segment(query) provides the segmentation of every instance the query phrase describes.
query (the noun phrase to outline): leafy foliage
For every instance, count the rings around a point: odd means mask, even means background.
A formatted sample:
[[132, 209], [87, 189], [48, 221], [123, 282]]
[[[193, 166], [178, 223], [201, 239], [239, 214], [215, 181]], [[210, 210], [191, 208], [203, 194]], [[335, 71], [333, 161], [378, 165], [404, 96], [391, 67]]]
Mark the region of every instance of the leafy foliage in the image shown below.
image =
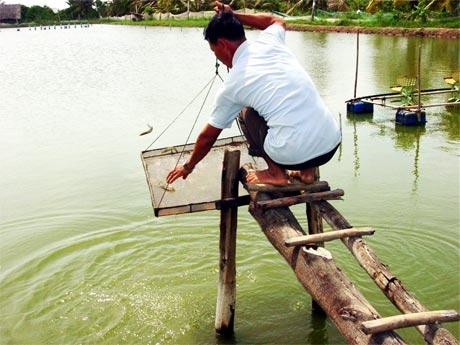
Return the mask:
[[51, 21], [55, 19], [55, 14], [52, 9], [47, 6], [42, 7], [40, 6], [32, 6], [26, 10], [25, 16], [24, 20], [28, 22], [33, 22], [40, 23], [46, 21]]
[[[225, 0], [236, 10], [246, 8], [252, 9], [256, 11], [273, 12], [295, 16], [304, 16], [310, 14], [314, 4], [315, 12], [332, 13], [345, 25], [351, 20], [359, 20], [365, 14], [372, 13], [377, 21], [387, 21], [390, 16], [394, 22], [403, 21], [411, 21], [424, 22], [431, 18], [445, 18], [459, 15], [460, 7], [460, 0]], [[111, 16], [117, 17], [132, 14], [140, 15], [145, 14], [151, 15], [155, 13], [171, 13], [176, 14], [183, 13], [189, 10], [193, 12], [208, 11], [212, 10], [215, 2], [211, 0], [67, 0], [68, 8], [55, 13], [49, 7], [34, 6], [30, 7], [22, 6], [22, 17], [24, 22], [39, 22], [45, 20], [56, 20], [56, 16], [59, 20], [85, 20], [97, 18], [105, 18]], [[338, 10], [349, 11], [339, 17], [337, 16]]]

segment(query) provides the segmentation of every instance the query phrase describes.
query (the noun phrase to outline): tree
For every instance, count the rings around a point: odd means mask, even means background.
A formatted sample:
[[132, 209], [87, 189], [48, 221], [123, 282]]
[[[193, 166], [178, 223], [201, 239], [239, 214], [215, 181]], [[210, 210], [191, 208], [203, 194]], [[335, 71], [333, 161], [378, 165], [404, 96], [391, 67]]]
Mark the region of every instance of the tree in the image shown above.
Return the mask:
[[55, 14], [52, 9], [47, 6], [41, 7], [43, 6], [31, 6], [31, 7], [27, 9], [26, 14], [24, 20], [26, 22], [31, 22], [40, 23], [48, 21], [53, 21], [55, 18]]
[[70, 12], [79, 20], [82, 18], [88, 19], [90, 17], [94, 17], [94, 9], [95, 3], [94, 5], [94, 0], [68, 0], [67, 3], [69, 6]]
[[103, 18], [108, 16], [110, 8], [109, 4], [100, 0], [96, 0], [95, 5], [96, 3], [96, 10], [100, 18]]
[[109, 12], [111, 16], [122, 16], [128, 14], [130, 11], [130, 1], [128, 0], [113, 0], [113, 1], [110, 6]]

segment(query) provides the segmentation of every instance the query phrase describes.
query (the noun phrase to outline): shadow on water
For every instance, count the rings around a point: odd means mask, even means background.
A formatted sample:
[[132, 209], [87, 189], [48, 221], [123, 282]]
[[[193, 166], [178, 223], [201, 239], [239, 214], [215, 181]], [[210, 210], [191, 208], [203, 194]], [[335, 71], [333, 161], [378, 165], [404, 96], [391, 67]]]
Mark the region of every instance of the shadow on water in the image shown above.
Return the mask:
[[235, 334], [229, 335], [222, 335], [216, 334], [216, 338], [215, 336], [216, 341], [215, 344], [220, 345], [231, 345], [238, 344]]
[[311, 314], [310, 325], [310, 331], [307, 337], [307, 344], [328, 344], [327, 319], [327, 315], [322, 309], [318, 307], [313, 309]]

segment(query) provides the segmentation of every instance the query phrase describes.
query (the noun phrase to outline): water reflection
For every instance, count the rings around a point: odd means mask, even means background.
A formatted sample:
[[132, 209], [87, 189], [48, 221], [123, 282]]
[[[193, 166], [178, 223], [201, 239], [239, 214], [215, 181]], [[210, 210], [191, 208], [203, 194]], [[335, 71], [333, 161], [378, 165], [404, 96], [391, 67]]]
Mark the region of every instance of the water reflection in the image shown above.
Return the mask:
[[[418, 47], [421, 47], [421, 67], [422, 71], [421, 75], [422, 89], [427, 89], [439, 87], [446, 87], [443, 78], [449, 76], [452, 72], [459, 69], [459, 61], [458, 41], [450, 39], [439, 39], [424, 37], [409, 39], [395, 36], [389, 37], [376, 35], [372, 43], [376, 52], [378, 52], [377, 58], [373, 60], [373, 67], [383, 88], [388, 88], [395, 83], [397, 78], [402, 76], [415, 77], [417, 76]], [[393, 63], [381, 63], [384, 61], [390, 61]]]
[[353, 157], [354, 175], [355, 177], [359, 175], [360, 161], [359, 162], [358, 132], [358, 127], [357, 123], [364, 122], [372, 123], [373, 117], [373, 113], [367, 113], [357, 114], [349, 112], [348, 111], [347, 116], [348, 122], [352, 124], [353, 130]]
[[460, 107], [446, 107], [446, 111], [440, 114], [440, 119], [439, 126], [442, 132], [446, 133], [449, 140], [460, 140]]
[[358, 114], [352, 113], [347, 113], [347, 119], [353, 128], [353, 143], [354, 175], [355, 177], [359, 175], [360, 164], [359, 149], [359, 132], [358, 128], [360, 124], [365, 123], [375, 127], [379, 136], [389, 136], [394, 142], [395, 148], [404, 150], [405, 151], [413, 151], [414, 155], [412, 174], [414, 178], [412, 191], [415, 192], [417, 189], [417, 183], [419, 176], [419, 158], [420, 154], [421, 138], [426, 132], [425, 126], [404, 126], [396, 124], [394, 125], [394, 129], [388, 127], [386, 123], [373, 122], [373, 113]]
[[417, 182], [419, 178], [419, 166], [420, 148], [421, 136], [425, 134], [426, 132], [425, 126], [405, 126], [395, 125], [395, 141], [396, 147], [402, 148], [403, 150], [410, 151], [414, 150], [413, 173], [414, 177], [412, 190], [414, 193], [417, 189]]

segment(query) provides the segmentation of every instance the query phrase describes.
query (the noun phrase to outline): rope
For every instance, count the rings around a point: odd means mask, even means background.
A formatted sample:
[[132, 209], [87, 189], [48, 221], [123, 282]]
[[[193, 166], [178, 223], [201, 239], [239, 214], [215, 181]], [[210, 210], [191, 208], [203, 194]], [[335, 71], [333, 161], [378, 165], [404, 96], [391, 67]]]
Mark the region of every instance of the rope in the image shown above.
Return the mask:
[[[188, 103], [186, 107], [182, 110], [180, 114], [173, 119], [173, 120], [159, 135], [149, 146], [147, 149], [151, 147], [159, 138], [163, 134], [166, 132], [166, 131], [185, 111], [205, 89], [209, 85], [207, 92], [198, 112], [197, 116], [196, 116], [192, 126], [181, 151], [175, 164], [174, 169], [179, 165], [179, 162], [182, 158], [185, 152], [185, 148], [189, 142], [192, 133], [197, 123], [211, 90], [216, 78], [219, 77], [222, 82], [223, 80], [218, 71], [219, 65], [217, 58], [216, 60], [215, 69], [215, 74], [207, 84], [200, 91], [193, 99], [192, 101]], [[167, 184], [163, 192], [159, 202], [158, 207], [160, 206], [163, 200], [167, 190], [170, 184]]]
[[[189, 103], [185, 107], [165, 128], [152, 142], [146, 149], [147, 150], [170, 128], [189, 107], [202, 93], [207, 87], [208, 89], [199, 110], [180, 153], [173, 169], [177, 168], [177, 167], [185, 152], [185, 148], [189, 142], [192, 133], [197, 123], [205, 104], [207, 100], [213, 85], [217, 77], [223, 82], [224, 81], [219, 72], [219, 64], [216, 58], [215, 69], [215, 74]], [[168, 183], [162, 194], [157, 207], [160, 207], [168, 189], [169, 185]], [[235, 119], [239, 131], [241, 136], [244, 135], [242, 131], [241, 127], [237, 119]], [[256, 162], [253, 156], [252, 158], [255, 164]], [[246, 142], [246, 148], [249, 148]]]
[[183, 114], [188, 108], [200, 95], [207, 87], [210, 83], [212, 84], [217, 76], [215, 76], [209, 80], [206, 84], [199, 92], [185, 107], [165, 128], [152, 142], [145, 150], [147, 150], [165, 133]]

